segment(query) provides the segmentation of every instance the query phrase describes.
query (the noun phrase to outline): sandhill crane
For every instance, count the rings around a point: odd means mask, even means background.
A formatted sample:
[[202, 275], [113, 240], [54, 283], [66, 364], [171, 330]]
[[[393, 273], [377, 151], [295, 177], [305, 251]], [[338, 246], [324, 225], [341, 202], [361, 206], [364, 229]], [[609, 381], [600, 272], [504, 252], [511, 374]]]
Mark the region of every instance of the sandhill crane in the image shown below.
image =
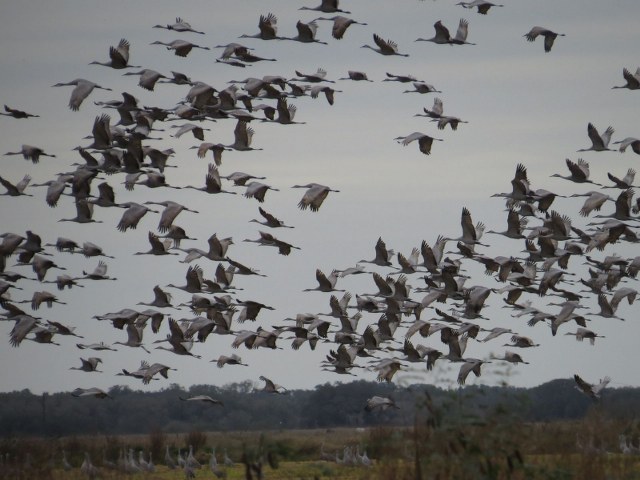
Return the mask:
[[270, 379], [262, 375], [258, 378], [266, 383], [260, 391], [268, 393], [277, 394], [284, 394], [288, 390], [280, 385], [276, 384]]
[[260, 238], [254, 240], [250, 239], [245, 239], [244, 242], [252, 242], [260, 244], [258, 245], [271, 246], [276, 247], [281, 255], [289, 255], [292, 249], [300, 249], [300, 248], [279, 239], [267, 232], [259, 231]]
[[170, 71], [172, 78], [159, 79], [157, 83], [173, 83], [179, 85], [189, 85], [193, 86], [193, 82], [186, 74], [179, 72], [174, 71]]
[[15, 302], [18, 303], [30, 303], [32, 310], [38, 310], [43, 302], [50, 309], [54, 303], [63, 304], [67, 303], [59, 300], [56, 296], [49, 292], [45, 291], [37, 291], [33, 293], [31, 300], [26, 300], [22, 302]]
[[311, 183], [303, 185], [295, 185], [291, 188], [303, 188], [307, 189], [297, 206], [302, 210], [306, 210], [308, 208], [314, 212], [318, 211], [327, 196], [331, 192], [339, 192], [339, 190], [332, 189], [328, 186], [315, 183]]
[[377, 46], [377, 48], [367, 44], [362, 46], [361, 48], [368, 48], [382, 55], [389, 56], [397, 55], [398, 56], [408, 57], [408, 54], [403, 54], [398, 52], [398, 44], [390, 40], [385, 40], [380, 36], [374, 32], [373, 37], [374, 41]]
[[[182, 125], [175, 125], [171, 127], [178, 129], [173, 136], [176, 138], [178, 138], [186, 133], [191, 132], [194, 137], [199, 140], [204, 141], [204, 131], [210, 131], [210, 129], [191, 123], [186, 123]], [[201, 157], [198, 151], [198, 156], [203, 159], [204, 153]]]
[[319, 285], [317, 287], [304, 289], [303, 291], [319, 291], [323, 292], [342, 291], [335, 288], [338, 278], [339, 272], [334, 269], [329, 276], [325, 275], [320, 269], [316, 269], [316, 279]]
[[163, 290], [157, 285], [153, 288], [154, 296], [154, 300], [150, 302], [138, 302], [138, 305], [145, 305], [159, 308], [172, 307], [171, 300], [171, 295]]
[[353, 19], [338, 15], [333, 17], [318, 17], [314, 21], [321, 20], [333, 21], [332, 32], [333, 38], [338, 39], [342, 39], [347, 29], [352, 25], [367, 25], [367, 23], [357, 21]]
[[420, 81], [415, 76], [411, 75], [398, 74], [394, 74], [386, 72], [386, 77], [381, 81], [396, 81], [402, 83], [406, 83]]
[[205, 50], [210, 50], [210, 48], [205, 46], [201, 46], [185, 40], [177, 39], [170, 42], [163, 42], [158, 40], [151, 43], [151, 45], [162, 45], [166, 46], [167, 50], [174, 50], [175, 56], [186, 57], [190, 53], [192, 49], [197, 48]]
[[421, 132], [414, 132], [406, 136], [402, 136], [394, 138], [397, 142], [402, 144], [404, 146], [408, 145], [415, 140], [419, 141], [418, 142], [420, 152], [426, 155], [430, 155], [432, 146], [434, 140], [438, 141], [442, 141], [442, 139], [435, 138], [431, 136]]
[[588, 135], [592, 143], [591, 147], [584, 149], [577, 150], [578, 152], [585, 151], [611, 151], [613, 150], [608, 148], [611, 136], [614, 132], [613, 127], [609, 126], [601, 136], [595, 126], [591, 123], [588, 124]]
[[0, 112], [0, 115], [9, 116], [18, 119], [22, 119], [34, 117], [39, 117], [39, 115], [28, 113], [24, 111], [10, 107], [5, 104], [4, 109], [5, 113]]
[[583, 341], [584, 339], [588, 339], [591, 345], [595, 345], [595, 339], [599, 337], [604, 338], [604, 336], [597, 334], [591, 330], [583, 327], [578, 327], [576, 332], [566, 332], [565, 335], [571, 335], [575, 336], [577, 341]]
[[122, 75], [136, 75], [140, 76], [138, 85], [146, 90], [153, 91], [156, 83], [158, 80], [167, 78], [166, 76], [154, 70], [150, 69], [143, 69], [137, 72], [127, 72]]
[[511, 334], [515, 333], [510, 329], [501, 327], [495, 327], [488, 331], [490, 332], [484, 338], [479, 341], [486, 342], [495, 338], [503, 334]]
[[544, 38], [544, 48], [545, 52], [550, 52], [555, 40], [559, 36], [565, 36], [565, 34], [560, 34], [552, 31], [543, 27], [537, 26], [533, 26], [529, 32], [524, 35], [528, 42], [533, 42], [538, 36], [542, 35]]
[[30, 175], [26, 174], [20, 181], [15, 184], [9, 181], [2, 177], [0, 177], [0, 184], [6, 189], [6, 193], [2, 195], [14, 196], [15, 197], [23, 195], [27, 196], [31, 196], [30, 194], [24, 193], [32, 178]]
[[352, 13], [351, 12], [343, 10], [339, 8], [339, 0], [321, 0], [321, 4], [315, 7], [308, 7], [304, 6], [299, 8], [299, 10], [303, 10], [320, 11], [326, 13], [331, 13], [338, 12], [348, 14]]
[[578, 374], [574, 374], [574, 379], [576, 383], [576, 388], [595, 401], [599, 400], [601, 396], [602, 391], [611, 381], [610, 377], [606, 376], [600, 380], [598, 384], [590, 384], [582, 379]]
[[568, 168], [570, 172], [570, 175], [566, 176], [557, 173], [550, 176], [555, 177], [566, 179], [575, 183], [590, 183], [596, 185], [603, 186], [589, 179], [590, 174], [589, 163], [582, 159], [578, 159], [576, 163], [567, 158], [565, 161]]
[[10, 333], [10, 344], [14, 347], [18, 347], [28, 334], [38, 326], [38, 321], [34, 317], [27, 315], [22, 314], [14, 318], [16, 322]]
[[202, 191], [209, 194], [227, 193], [228, 194], [236, 194], [236, 192], [225, 190], [222, 187], [221, 177], [217, 165], [214, 163], [209, 163], [207, 174], [205, 180], [205, 185], [202, 187], [197, 187], [190, 185], [183, 187]]
[[377, 372], [377, 380], [380, 382], [384, 381], [391, 382], [393, 377], [397, 371], [401, 370], [404, 366], [399, 359], [395, 358], [385, 358], [375, 363], [371, 368]]
[[230, 356], [225, 355], [221, 355], [216, 359], [212, 360], [212, 362], [216, 362], [217, 368], [222, 368], [226, 365], [237, 365], [248, 366], [248, 364], [242, 362], [242, 358], [235, 354], [228, 355]]
[[222, 177], [227, 179], [233, 181], [235, 186], [246, 186], [247, 181], [255, 179], [256, 180], [263, 180], [267, 178], [265, 177], [256, 176], [242, 172], [234, 172], [230, 174]]
[[98, 351], [108, 350], [113, 351], [117, 351], [117, 350], [108, 345], [103, 342], [98, 342], [100, 343], [86, 344], [76, 344], [76, 347], [80, 349], [90, 349]]
[[69, 103], [69, 108], [74, 111], [78, 111], [82, 103], [94, 89], [101, 89], [109, 91], [113, 90], [107, 87], [103, 87], [95, 83], [85, 79], [78, 78], [68, 82], [60, 82], [52, 86], [54, 87], [69, 86], [76, 86], [72, 91]]
[[139, 222], [142, 218], [148, 212], [160, 213], [159, 212], [143, 205], [133, 202], [127, 202], [121, 205], [121, 206], [127, 209], [123, 214], [116, 228], [123, 233], [130, 229], [136, 229]]
[[42, 148], [30, 145], [23, 144], [19, 151], [7, 152], [3, 155], [22, 155], [25, 160], [31, 160], [33, 164], [38, 164], [41, 156], [45, 156], [54, 158], [57, 156], [54, 154], [49, 154], [45, 152]]
[[190, 149], [197, 149], [197, 154], [199, 158], [205, 158], [208, 151], [211, 151], [216, 166], [220, 166], [222, 163], [222, 153], [226, 150], [233, 150], [219, 143], [203, 142], [198, 146], [194, 146]]
[[640, 66], [633, 75], [627, 68], [623, 68], [623, 76], [626, 82], [625, 85], [617, 86], [613, 86], [612, 89], [625, 88], [631, 90], [635, 90], [640, 89]]
[[516, 364], [521, 363], [525, 364], [529, 364], [529, 362], [524, 361], [520, 355], [518, 353], [510, 351], [505, 351], [504, 355], [502, 357], [498, 357], [494, 355], [491, 356], [491, 359], [506, 361], [507, 362]]
[[88, 452], [84, 452], [84, 459], [81, 465], [80, 470], [82, 473], [90, 479], [93, 479], [98, 477], [100, 473], [98, 467], [94, 466], [91, 460], [90, 456]]
[[170, 469], [173, 470], [177, 467], [176, 463], [171, 454], [169, 449], [169, 445], [166, 445], [164, 461], [165, 461], [165, 465]]
[[116, 278], [110, 277], [106, 275], [107, 271], [107, 265], [104, 261], [99, 261], [98, 265], [94, 269], [94, 270], [90, 272], [84, 271], [82, 272], [84, 276], [83, 279], [96, 280], [117, 280]]
[[174, 242], [173, 245], [175, 248], [179, 248], [182, 240], [196, 240], [196, 239], [187, 235], [185, 230], [181, 227], [175, 225], [170, 228], [168, 233], [166, 235], [158, 236], [160, 238], [166, 238], [170, 239]]
[[341, 90], [337, 90], [329, 86], [325, 85], [315, 85], [310, 88], [310, 95], [313, 99], [318, 98], [320, 93], [324, 93], [325, 97], [330, 105], [334, 105], [334, 98], [336, 92], [342, 92]]
[[277, 34], [277, 24], [278, 18], [272, 13], [268, 13], [268, 14], [260, 16], [258, 25], [259, 31], [257, 34], [250, 35], [246, 34], [240, 35], [240, 38], [256, 38], [264, 40], [281, 39]]
[[437, 92], [442, 93], [432, 85], [425, 82], [413, 82], [412, 84], [414, 88], [413, 90], [406, 90], [402, 93], [418, 93], [423, 94]]
[[169, 200], [164, 201], [148, 201], [144, 203], [147, 205], [157, 205], [164, 206], [158, 226], [158, 231], [163, 233], [169, 230], [178, 214], [184, 211], [194, 213], [198, 213], [198, 211], [189, 208], [179, 203]]
[[455, 5], [460, 5], [468, 9], [477, 8], [477, 12], [480, 14], [486, 15], [491, 7], [495, 6], [498, 7], [502, 7], [505, 5], [499, 4], [495, 4], [486, 0], [475, 0], [468, 2], [460, 2]]
[[157, 28], [166, 29], [171, 31], [182, 32], [190, 32], [200, 34], [204, 34], [204, 32], [194, 30], [188, 22], [179, 17], [176, 17], [176, 21], [172, 24], [162, 25], [156, 25], [152, 28]]
[[505, 344], [504, 346], [516, 347], [521, 348], [527, 348], [540, 346], [540, 344], [536, 344], [531, 338], [519, 335], [513, 335], [511, 338], [511, 344]]
[[233, 244], [233, 241], [231, 237], [219, 238], [215, 232], [208, 239], [208, 250], [206, 251], [197, 248], [181, 249], [188, 254], [182, 262], [183, 263], [188, 263], [200, 257], [205, 257], [213, 261], [222, 261], [226, 259], [226, 256], [229, 246]]
[[189, 397], [179, 397], [181, 401], [186, 401], [201, 402], [210, 405], [214, 405], [224, 406], [223, 402], [217, 399], [213, 399], [212, 397], [205, 395], [196, 395]]
[[634, 168], [630, 168], [625, 175], [621, 178], [616, 177], [616, 176], [609, 172], [607, 172], [607, 177], [615, 184], [604, 188], [619, 188], [623, 190], [626, 190], [632, 187], [634, 187], [633, 182], [636, 177], [636, 172]]
[[103, 390], [96, 387], [90, 388], [77, 388], [72, 391], [71, 395], [75, 397], [94, 397], [99, 399], [103, 399], [108, 398], [113, 399], [113, 397]]
[[295, 228], [292, 226], [287, 225], [281, 220], [280, 220], [265, 210], [261, 207], [258, 208], [260, 215], [265, 219], [262, 221], [255, 219], [250, 220], [250, 222], [254, 222], [273, 228]]
[[348, 70], [347, 74], [348, 76], [349, 77], [344, 77], [337, 79], [340, 80], [345, 80], [364, 81], [373, 82], [373, 80], [370, 80], [365, 72], [358, 71], [352, 70]]
[[296, 28], [299, 34], [294, 37], [281, 37], [281, 39], [284, 39], [296, 41], [303, 43], [317, 43], [327, 45], [327, 42], [322, 41], [317, 39], [316, 36], [318, 25], [315, 20], [306, 23], [299, 20], [296, 24]]
[[255, 198], [258, 202], [263, 203], [267, 191], [271, 190], [276, 191], [280, 190], [269, 185], [257, 181], [253, 181], [246, 184], [246, 189], [244, 195], [247, 198]]
[[51, 260], [36, 254], [33, 257], [31, 263], [33, 272], [36, 273], [37, 279], [42, 282], [44, 279], [49, 269], [53, 268], [61, 270], [66, 270], [66, 267], [59, 266]]
[[71, 370], [78, 370], [86, 372], [102, 372], [97, 369], [99, 363], [102, 363], [102, 359], [97, 357], [90, 357], [86, 359], [80, 358], [82, 363], [80, 367], [70, 367]]
[[132, 323], [127, 325], [127, 340], [124, 342], [117, 341], [113, 344], [128, 346], [134, 348], [142, 348], [145, 352], [150, 353], [144, 346], [142, 343], [142, 329]]
[[232, 149], [241, 151], [256, 150], [262, 150], [259, 148], [251, 147], [253, 136], [255, 132], [252, 128], [248, 126], [248, 122], [239, 119], [234, 130], [234, 143], [226, 146]]
[[618, 141], [612, 143], [615, 144], [619, 144], [619, 151], [623, 154], [630, 145], [633, 152], [640, 155], [640, 139], [633, 137], [626, 137], [625, 139]]
[[395, 402], [392, 398], [375, 395], [366, 400], [366, 404], [364, 410], [368, 412], [379, 411], [383, 411], [387, 410], [391, 408], [398, 409], [400, 408]]
[[464, 19], [460, 19], [457, 31], [455, 36], [451, 37], [449, 30], [444, 26], [439, 19], [434, 25], [435, 33], [434, 37], [428, 38], [418, 38], [414, 41], [421, 41], [432, 42], [438, 44], [460, 45], [465, 44], [469, 44], [474, 45], [474, 44], [466, 41], [468, 33], [468, 22]]
[[457, 381], [459, 385], [464, 385], [467, 377], [472, 371], [476, 377], [481, 376], [481, 367], [483, 363], [489, 363], [489, 361], [472, 358], [467, 358], [463, 360], [463, 361], [458, 374]]
[[126, 39], [122, 38], [116, 47], [110, 45], [109, 52], [110, 61], [106, 62], [93, 61], [89, 64], [94, 64], [106, 66], [116, 69], [133, 68], [142, 68], [139, 66], [129, 65], [129, 55], [130, 43]]
[[148, 240], [151, 246], [150, 250], [143, 252], [136, 252], [135, 255], [177, 255], [177, 252], [170, 252], [169, 249], [172, 243], [170, 239], [162, 241], [160, 239], [156, 234], [149, 230], [148, 236]]

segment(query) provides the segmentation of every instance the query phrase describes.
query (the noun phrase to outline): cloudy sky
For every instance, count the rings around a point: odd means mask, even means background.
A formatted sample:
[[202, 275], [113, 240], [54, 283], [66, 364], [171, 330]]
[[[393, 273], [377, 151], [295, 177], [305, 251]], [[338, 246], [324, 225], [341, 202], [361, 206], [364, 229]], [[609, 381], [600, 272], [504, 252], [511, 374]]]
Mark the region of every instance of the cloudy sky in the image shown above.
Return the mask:
[[[301, 291], [316, 286], [315, 271], [354, 266], [360, 259], [372, 259], [378, 236], [392, 249], [407, 255], [424, 240], [433, 245], [438, 236], [459, 237], [462, 207], [493, 230], [506, 229], [504, 201], [492, 194], [508, 191], [517, 163], [526, 165], [532, 186], [567, 195], [594, 189], [551, 177], [555, 173], [567, 174], [565, 158], [587, 160], [594, 180], [608, 185], [607, 172], [621, 176], [639, 160], [633, 152], [575, 152], [590, 145], [586, 126], [591, 121], [601, 132], [613, 125], [613, 141], [640, 135], [638, 92], [611, 87], [624, 84], [622, 69], [637, 70], [637, 22], [640, 6], [635, 0], [597, 1], [507, 0], [484, 16], [448, 0], [344, 1], [339, 5], [363, 25], [351, 25], [342, 40], [332, 39], [329, 21], [319, 21], [317, 37], [328, 45], [238, 37], [257, 33], [258, 16], [271, 12], [278, 17], [279, 36], [294, 37], [296, 21], [332, 15], [298, 9], [318, 5], [312, 1], [268, 0], [175, 2], [142, 0], [137, 2], [111, 1], [107, 6], [81, 1], [52, 2], [34, 1], [4, 3], [0, 10], [0, 102], [40, 116], [23, 120], [0, 116], [0, 151], [10, 153], [29, 143], [57, 156], [34, 164], [17, 156], [2, 156], [1, 177], [14, 183], [30, 174], [32, 185], [45, 182], [83, 162], [75, 147], [88, 145], [94, 118], [106, 112], [116, 124], [117, 112], [93, 103], [120, 99], [123, 91], [136, 96], [140, 105], [173, 109], [184, 99], [190, 87], [160, 83], [152, 93], [137, 86], [138, 77], [89, 62], [108, 60], [109, 47], [125, 37], [131, 44], [130, 63], [162, 72], [178, 71], [221, 90], [248, 77], [279, 75], [289, 78], [323, 68], [337, 92], [332, 106], [321, 96], [288, 99], [297, 107], [296, 126], [254, 121], [253, 152], [224, 151], [221, 175], [241, 171], [264, 177], [272, 188], [261, 206], [295, 228], [269, 231], [299, 248], [288, 256], [243, 240], [258, 238], [258, 201], [241, 196], [245, 189], [224, 184], [238, 195], [210, 195], [192, 190], [149, 189], [139, 185], [132, 191], [124, 190], [124, 173], [101, 177], [114, 187], [117, 202], [177, 201], [200, 213], [182, 212], [175, 222], [197, 239], [182, 246], [205, 249], [208, 236], [234, 237], [229, 256], [260, 271], [267, 277], [236, 277], [234, 299], [259, 301], [275, 309], [261, 312], [255, 323], [235, 324], [236, 330], [277, 327], [298, 313], [328, 313], [330, 293]], [[2, 335], [0, 390], [64, 391], [78, 387], [122, 385], [155, 390], [171, 383], [220, 385], [267, 376], [288, 388], [311, 388], [320, 383], [355, 379], [320, 370], [320, 363], [335, 345], [328, 343], [293, 351], [284, 333], [276, 350], [237, 350], [248, 366], [218, 368], [208, 361], [232, 353], [231, 336], [211, 336], [193, 349], [203, 359], [183, 358], [154, 348], [168, 331], [166, 318], [192, 318], [188, 308], [168, 308], [160, 334], [145, 331], [144, 342], [152, 354], [119, 345], [117, 353], [77, 350], [75, 343], [125, 341], [125, 333], [92, 317], [152, 301], [154, 285], [185, 284], [184, 253], [162, 257], [133, 255], [148, 250], [147, 232], [157, 230], [158, 214], [147, 213], [136, 229], [122, 233], [115, 229], [123, 210], [96, 208], [94, 218], [102, 223], [83, 225], [58, 220], [76, 215], [72, 197], [63, 197], [54, 209], [45, 204], [45, 187], [28, 187], [22, 197], [0, 197], [1, 231], [21, 234], [30, 229], [51, 244], [59, 237], [98, 244], [107, 254], [108, 274], [118, 281], [82, 281], [83, 287], [59, 292], [54, 285], [23, 279], [10, 292], [13, 301], [30, 301], [33, 291], [50, 290], [64, 303], [31, 311], [29, 304], [20, 305], [28, 314], [74, 326], [84, 339], [56, 336], [59, 346], [25, 342], [13, 349], [8, 341], [13, 322], [0, 322]], [[610, 374], [614, 385], [640, 385], [640, 375], [627, 359], [634, 356], [639, 330], [636, 305], [621, 304], [617, 314], [627, 321], [589, 315], [599, 310], [591, 294], [583, 301], [590, 328], [604, 336], [593, 347], [562, 334], [576, 330], [573, 322], [554, 337], [542, 322], [533, 327], [504, 308], [500, 293], [489, 296], [482, 328], [507, 327], [542, 344], [520, 353], [531, 363], [508, 369], [498, 361], [484, 367], [482, 376], [468, 382], [529, 386], [578, 373], [591, 382]], [[190, 135], [171, 137], [176, 120], [164, 122], [145, 145], [176, 150], [165, 172], [168, 184], [203, 186], [210, 157], [201, 160], [190, 147], [201, 143]], [[253, 49], [254, 54], [277, 61], [253, 63], [244, 69], [215, 62], [222, 50], [213, 47], [239, 41]], [[341, 192], [331, 193], [317, 213], [296, 208], [303, 192], [291, 186], [311, 182], [326, 184]], [[393, 379], [454, 385], [458, 367], [442, 362], [436, 371], [427, 373], [422, 365]], [[414, 40], [432, 37], [438, 19], [454, 33], [461, 18], [469, 22], [468, 46], [452, 46]], [[116, 372], [136, 369], [142, 359], [178, 369], [147, 387]], [[52, 84], [85, 78], [113, 91], [94, 90], [76, 113], [67, 107], [72, 87], [52, 88]], [[436, 95], [443, 101], [444, 113], [467, 120], [456, 131], [439, 129], [426, 118], [414, 115], [432, 106]], [[99, 259], [45, 249], [75, 277], [94, 269]], [[481, 254], [522, 256], [523, 242], [486, 234]], [[206, 142], [231, 144], [235, 120], [203, 121]], [[435, 86], [441, 93], [405, 93], [412, 85], [385, 81], [386, 73], [412, 75]], [[429, 157], [420, 153], [415, 142], [404, 148], [393, 139], [418, 131], [437, 137]], [[337, 287], [356, 294], [376, 292], [371, 274], [340, 278]], [[470, 340], [467, 356], [481, 358], [503, 354], [507, 336], [486, 344]], [[552, 208], [571, 217], [581, 229], [590, 221], [577, 216], [583, 198], [558, 198]], [[547, 54], [541, 37], [531, 44], [522, 36], [537, 24], [562, 34]], [[361, 46], [373, 43], [373, 33], [396, 42], [404, 56], [383, 56]], [[184, 59], [152, 41], [189, 40], [211, 50], [195, 49]], [[469, 260], [467, 286], [502, 287]], [[206, 34], [180, 33], [152, 27], [171, 23], [180, 16]], [[102, 374], [70, 371], [89, 355], [103, 358]], [[616, 244], [594, 258], [615, 253], [628, 258], [638, 254], [634, 245]], [[539, 308], [557, 313], [557, 297], [531, 298]], [[576, 279], [587, 277], [582, 258], [572, 258], [570, 268]], [[350, 69], [366, 72], [371, 82], [340, 80]], [[6, 268], [32, 277], [31, 266], [16, 266], [16, 256], [8, 258]], [[169, 287], [175, 305], [190, 301], [190, 294]], [[206, 278], [212, 278], [218, 262], [199, 259]], [[378, 320], [381, 314], [365, 314], [357, 331]], [[414, 342], [446, 349], [435, 336]], [[357, 369], [357, 378], [376, 379], [373, 370]], [[420, 273], [408, 279], [413, 288], [425, 286]], [[385, 276], [394, 269], [368, 266]], [[422, 319], [437, 317], [431, 308]], [[47, 281], [62, 272], [51, 270]], [[634, 280], [623, 284], [636, 289]]]

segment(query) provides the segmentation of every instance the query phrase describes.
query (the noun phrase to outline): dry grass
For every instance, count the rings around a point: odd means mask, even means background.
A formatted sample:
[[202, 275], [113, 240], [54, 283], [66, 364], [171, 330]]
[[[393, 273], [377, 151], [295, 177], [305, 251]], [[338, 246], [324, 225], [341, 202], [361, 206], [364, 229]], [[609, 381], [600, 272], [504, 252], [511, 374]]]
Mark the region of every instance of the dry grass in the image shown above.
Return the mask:
[[[265, 460], [263, 472], [266, 479], [324, 479], [365, 480], [407, 479], [418, 480], [436, 478], [441, 480], [456, 479], [640, 479], [640, 455], [624, 455], [618, 452], [618, 435], [622, 432], [631, 433], [629, 423], [608, 420], [595, 413], [578, 422], [559, 422], [540, 424], [481, 422], [466, 424], [439, 423], [429, 416], [417, 421], [413, 428], [385, 428], [359, 429], [346, 428], [323, 430], [252, 432], [192, 432], [180, 435], [155, 432], [148, 435], [133, 435], [117, 437], [71, 437], [52, 440], [34, 438], [0, 440], [0, 452], [5, 456], [0, 471], [0, 478], [23, 479], [86, 479], [79, 469], [85, 451], [89, 452], [95, 464], [101, 466], [104, 452], [113, 461], [122, 447], [155, 452], [156, 473], [130, 475], [101, 467], [101, 479], [181, 479], [186, 477], [182, 470], [169, 470], [163, 465], [164, 449], [167, 445], [175, 455], [180, 448], [185, 454], [190, 440], [201, 442], [195, 454], [204, 467], [196, 472], [196, 478], [215, 478], [208, 466], [211, 448], [215, 448], [220, 463], [224, 448], [237, 464], [224, 468], [227, 479], [245, 479], [245, 468], [240, 459], [253, 460], [262, 454], [275, 460], [278, 469], [270, 468]], [[375, 461], [371, 467], [346, 465], [320, 459], [320, 451], [341, 457], [345, 446], [357, 447]], [[63, 471], [60, 461], [62, 449], [66, 450], [69, 460], [76, 467], [71, 471]]]

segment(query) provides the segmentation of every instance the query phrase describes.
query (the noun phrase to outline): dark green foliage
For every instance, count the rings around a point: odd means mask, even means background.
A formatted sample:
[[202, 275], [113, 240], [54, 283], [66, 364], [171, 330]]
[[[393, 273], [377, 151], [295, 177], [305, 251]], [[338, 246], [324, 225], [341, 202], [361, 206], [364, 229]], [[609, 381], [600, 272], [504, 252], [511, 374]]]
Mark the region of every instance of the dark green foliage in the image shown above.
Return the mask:
[[[432, 411], [429, 421], [436, 425], [444, 424], [449, 420], [438, 416], [440, 411], [458, 412], [464, 421], [480, 422], [488, 416], [501, 417], [517, 414], [521, 420], [540, 422], [554, 420], [583, 418], [595, 403], [575, 388], [573, 379], [553, 381], [530, 389], [506, 387], [468, 386], [462, 389], [446, 390], [427, 385], [413, 385], [405, 388], [393, 384], [359, 381], [349, 383], [317, 385], [313, 390], [294, 390], [285, 395], [273, 395], [254, 391], [250, 381], [226, 386], [194, 385], [187, 391], [176, 385], [154, 392], [135, 391], [125, 387], [115, 386], [108, 391], [115, 399], [76, 398], [67, 393], [36, 395], [27, 390], [0, 394], [0, 431], [3, 437], [26, 435], [53, 437], [76, 435], [117, 435], [133, 433], [184, 433], [192, 431], [253, 431], [345, 427], [412, 426], [417, 411]], [[607, 389], [598, 405], [612, 418], [620, 419], [640, 417], [640, 389], [634, 388]], [[366, 399], [374, 395], [391, 396], [400, 408], [368, 413], [364, 409]], [[178, 398], [204, 394], [223, 401], [224, 407], [213, 407], [195, 402], [182, 402]], [[154, 446], [154, 455], [165, 453]], [[429, 393], [429, 402], [425, 400], [425, 392]]]

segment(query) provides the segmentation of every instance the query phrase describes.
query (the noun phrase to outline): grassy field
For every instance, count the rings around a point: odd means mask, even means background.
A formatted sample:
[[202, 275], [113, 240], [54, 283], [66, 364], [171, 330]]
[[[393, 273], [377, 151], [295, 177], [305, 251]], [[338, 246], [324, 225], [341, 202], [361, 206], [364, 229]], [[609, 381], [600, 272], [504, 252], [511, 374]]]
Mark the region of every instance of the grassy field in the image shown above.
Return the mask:
[[[168, 434], [156, 431], [147, 435], [72, 437], [54, 439], [18, 438], [0, 440], [0, 452], [3, 460], [0, 470], [0, 479], [83, 479], [89, 477], [79, 469], [86, 451], [99, 471], [97, 478], [112, 479], [184, 479], [186, 475], [183, 469], [169, 470], [164, 464], [164, 454], [167, 446], [175, 459], [179, 451], [186, 458], [189, 444], [194, 447], [194, 455], [203, 467], [194, 471], [194, 478], [217, 478], [208, 466], [213, 448], [216, 452], [219, 478], [236, 479], [415, 479], [596, 479], [640, 479], [640, 454], [621, 454], [618, 436], [624, 432], [637, 446], [638, 438], [634, 424], [615, 422], [594, 415], [581, 421], [535, 424], [483, 421], [452, 423], [440, 422], [433, 416], [418, 419], [412, 428], [381, 427], [369, 429], [352, 429], [342, 428], [322, 430], [251, 432], [191, 432], [187, 434]], [[107, 468], [104, 458], [115, 462], [120, 451], [133, 449], [137, 460], [139, 450], [153, 453], [155, 471], [134, 474]], [[345, 447], [353, 453], [365, 454], [372, 464], [344, 462]], [[63, 449], [74, 468], [66, 471], [62, 468], [61, 457]], [[231, 467], [222, 465], [225, 451], [235, 461]], [[254, 468], [248, 477], [246, 465], [261, 465], [261, 477]]]

